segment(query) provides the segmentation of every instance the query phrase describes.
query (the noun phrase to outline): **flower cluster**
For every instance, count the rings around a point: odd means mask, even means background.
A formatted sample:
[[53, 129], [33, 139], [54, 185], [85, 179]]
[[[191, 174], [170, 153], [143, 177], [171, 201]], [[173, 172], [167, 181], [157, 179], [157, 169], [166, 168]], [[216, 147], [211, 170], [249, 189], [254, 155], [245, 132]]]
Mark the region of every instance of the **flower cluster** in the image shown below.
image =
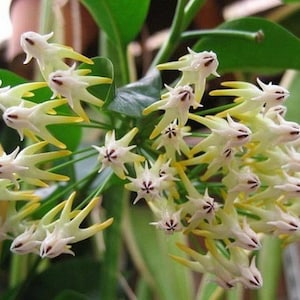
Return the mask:
[[[300, 125], [284, 119], [286, 109], [283, 104], [290, 94], [285, 88], [271, 83], [266, 84], [257, 78], [258, 86], [244, 82], [225, 82], [224, 86], [231, 88], [212, 91], [211, 96], [236, 96], [236, 106], [214, 115], [203, 115], [201, 101], [205, 88], [206, 79], [211, 75], [217, 76], [218, 59], [215, 53], [205, 51], [198, 54], [189, 48], [189, 53], [177, 61], [158, 65], [158, 70], [178, 70], [182, 73], [181, 77], [173, 87], [165, 85], [167, 92], [163, 93], [160, 100], [153, 103], [144, 110], [145, 115], [161, 111], [160, 118], [149, 137], [155, 152], [159, 154], [156, 158], [138, 156], [134, 163], [135, 176], [129, 176], [123, 164], [132, 162], [132, 155], [129, 151], [127, 136], [117, 141], [113, 139], [114, 135], [108, 133], [104, 147], [95, 147], [100, 153], [99, 158], [102, 163], [101, 169], [110, 166], [120, 178], [129, 180], [125, 187], [136, 194], [133, 204], [143, 199], [148, 205], [157, 217], [157, 221], [150, 223], [168, 234], [179, 232], [202, 239], [204, 246], [202, 254], [180, 243], [179, 246], [192, 260], [174, 256], [175, 260], [199, 272], [213, 274], [217, 283], [224, 288], [231, 288], [239, 283], [247, 288], [256, 289], [262, 287], [263, 279], [256, 265], [255, 253], [262, 247], [263, 235], [270, 234], [279, 237], [285, 244], [299, 239], [299, 207], [298, 203], [299, 183], [298, 153], [297, 148], [300, 135]], [[206, 133], [194, 143], [196, 133], [203, 128]], [[188, 121], [199, 123], [198, 129], [192, 129]]]
[[[44, 188], [59, 181], [68, 181], [69, 176], [52, 172], [53, 163], [69, 156], [72, 152], [66, 149], [66, 145], [56, 137], [51, 128], [58, 124], [67, 125], [89, 120], [88, 116], [81, 106], [81, 101], [100, 107], [104, 102], [93, 95], [86, 89], [94, 85], [111, 83], [111, 79], [106, 77], [86, 76], [90, 70], [76, 70], [76, 64], [70, 67], [65, 61], [66, 58], [92, 64], [92, 60], [62, 45], [47, 43], [53, 34], [43, 35], [33, 32], [26, 32], [21, 37], [21, 44], [26, 54], [26, 59], [24, 63], [28, 63], [32, 58], [36, 59], [44, 78], [45, 82], [24, 83], [12, 87], [8, 86], [0, 88], [0, 107], [4, 123], [9, 127], [17, 131], [22, 142], [27, 137], [24, 147], [19, 146], [9, 154], [0, 146], [0, 186], [1, 192], [0, 201], [6, 205], [1, 206], [0, 229], [1, 240], [12, 239], [11, 249], [14, 253], [23, 254], [32, 252], [39, 254], [42, 258], [47, 257], [52, 258], [64, 253], [69, 254], [74, 254], [70, 244], [83, 240], [104, 229], [112, 223], [112, 218], [102, 223], [96, 224], [86, 228], [79, 227], [90, 211], [97, 205], [99, 198], [95, 197], [82, 210], [76, 209], [72, 211], [72, 205], [75, 193], [71, 194], [67, 201], [63, 201], [54, 206], [44, 215], [40, 219], [33, 216], [41, 206], [41, 198], [37, 190], [26, 190], [28, 186]], [[45, 87], [49, 87], [53, 94], [52, 99], [41, 99], [37, 102], [32, 100], [35, 90]], [[67, 105], [69, 106], [69, 113], [65, 113]]]
[[[299, 151], [300, 125], [285, 119], [286, 109], [283, 105], [290, 93], [284, 88], [270, 83], [266, 84], [257, 78], [258, 86], [245, 82], [224, 82], [225, 88], [209, 92], [214, 96], [235, 96], [235, 105], [214, 115], [205, 115], [201, 102], [206, 88], [206, 80], [212, 75], [217, 76], [218, 60], [215, 53], [206, 51], [198, 53], [188, 48], [188, 53], [177, 61], [164, 63], [157, 66], [159, 70], [178, 70], [181, 76], [173, 86], [166, 85], [162, 97], [144, 109], [143, 115], [157, 114], [153, 119], [158, 120], [148, 137], [139, 127], [142, 122], [130, 119], [128, 123], [114, 122], [120, 126], [102, 126], [107, 130], [103, 140], [88, 146], [98, 156], [99, 174], [108, 168], [118, 177], [116, 181], [133, 194], [133, 204], [147, 204], [157, 218], [150, 224], [168, 234], [182, 234], [200, 241], [201, 251], [197, 251], [186, 245], [177, 245], [189, 258], [171, 256], [178, 262], [200, 273], [211, 273], [220, 286], [227, 289], [240, 284], [247, 288], [256, 289], [262, 287], [263, 279], [256, 265], [256, 254], [263, 245], [263, 237], [269, 234], [278, 236], [285, 245], [300, 239], [300, 226], [298, 197], [300, 189], [300, 158]], [[94, 62], [66, 47], [48, 42], [52, 35], [41, 35], [31, 32], [22, 34], [21, 44], [27, 56], [25, 64], [35, 57], [46, 82], [27, 83], [12, 87], [0, 88], [0, 106], [5, 124], [16, 130], [22, 141], [26, 136], [34, 142], [22, 149], [18, 148], [8, 154], [0, 150], [0, 178], [1, 200], [10, 203], [2, 216], [0, 235], [1, 239], [14, 238], [10, 249], [18, 254], [36, 253], [43, 257], [55, 257], [63, 253], [74, 255], [71, 244], [81, 241], [108, 227], [113, 219], [85, 228], [79, 226], [98, 202], [99, 197], [88, 197], [79, 204], [85, 208], [72, 210], [75, 192], [71, 193], [67, 200], [54, 205], [39, 218], [37, 212], [41, 204], [35, 191], [22, 189], [24, 184], [43, 188], [48, 182], [63, 181], [69, 179], [65, 175], [53, 173], [51, 169], [44, 169], [45, 164], [72, 154], [66, 147], [49, 129], [49, 125], [79, 123], [84, 121], [86, 126], [93, 126], [89, 113], [85, 108], [88, 104], [96, 107], [95, 113], [105, 102], [91, 93], [90, 87], [100, 84], [109, 84], [113, 81], [109, 78], [88, 75], [91, 71], [66, 64], [65, 58], [90, 64]], [[47, 86], [52, 91], [52, 98], [38, 103], [29, 100], [35, 90]], [[59, 107], [69, 108], [67, 115], [60, 112]], [[24, 205], [16, 205], [18, 201], [26, 201]], [[60, 148], [52, 151], [53, 147]]]

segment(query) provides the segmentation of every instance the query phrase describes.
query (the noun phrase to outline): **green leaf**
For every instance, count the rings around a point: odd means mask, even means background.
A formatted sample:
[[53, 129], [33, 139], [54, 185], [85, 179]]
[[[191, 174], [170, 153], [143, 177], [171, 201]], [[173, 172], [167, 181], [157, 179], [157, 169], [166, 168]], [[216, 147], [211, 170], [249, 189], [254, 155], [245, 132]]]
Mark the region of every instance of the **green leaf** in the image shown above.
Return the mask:
[[76, 292], [72, 290], [63, 290], [59, 295], [54, 298], [54, 300], [65, 300], [69, 299], [76, 300], [90, 300], [91, 298], [84, 295], [80, 293]]
[[108, 107], [110, 110], [118, 112], [133, 117], [141, 117], [144, 109], [151, 104], [156, 101], [160, 98], [161, 83], [161, 79], [160, 75], [158, 71], [153, 71], [153, 72], [140, 80], [136, 82], [127, 85], [118, 89], [115, 97]]
[[[67, 299], [84, 299], [79, 297], [79, 293], [90, 299], [95, 295], [99, 295], [98, 290], [100, 270], [100, 263], [91, 258], [82, 257], [80, 258], [76, 256], [69, 259], [59, 260], [55, 263], [51, 263], [48, 268], [34, 276], [28, 284], [22, 294], [22, 299], [26, 299], [37, 300], [41, 299], [45, 300], [62, 299], [62, 295], [65, 293], [71, 293], [66, 291], [68, 290], [77, 294], [77, 298], [64, 298]], [[99, 299], [99, 296], [94, 298]], [[84, 245], [87, 246], [91, 245]]]
[[200, 40], [195, 47], [196, 51], [211, 50], [216, 52], [220, 63], [218, 71], [224, 73], [232, 71], [252, 71], [265, 73], [270, 72], [276, 72], [288, 69], [300, 69], [300, 62], [299, 58], [300, 48], [300, 40], [295, 36], [285, 29], [277, 24], [262, 18], [252, 17], [238, 19], [224, 23], [218, 28], [222, 29], [226, 29], [256, 32], [262, 30], [265, 38], [260, 42], [239, 36], [228, 38], [228, 36], [206, 37]]
[[134, 39], [139, 32], [147, 15], [150, 0], [100, 0], [97, 1], [93, 0], [82, 0], [81, 2], [86, 6], [98, 25], [114, 43], [125, 45]]
[[298, 96], [300, 92], [300, 72], [296, 71], [298, 72], [293, 72], [292, 76], [289, 76], [291, 79], [287, 87], [290, 93], [290, 95], [286, 102], [285, 101], [285, 105], [287, 108], [287, 112], [285, 118], [286, 119], [290, 121], [298, 122], [300, 124], [299, 103], [299, 96]]
[[[87, 75], [90, 76], [94, 76], [107, 77], [112, 79], [113, 81], [114, 77], [114, 69], [112, 63], [108, 58], [102, 57], [95, 57], [91, 60], [95, 63], [93, 64], [86, 64], [84, 63], [79, 66], [79, 69], [89, 69], [91, 72]], [[114, 85], [112, 84], [101, 84], [93, 86], [92, 85], [89, 89], [89, 93], [90, 92], [95, 96], [106, 102], [105, 106], [106, 105], [113, 99], [114, 95]]]
[[[262, 300], [267, 299], [276, 299], [276, 295], [277, 291], [278, 283], [280, 279], [280, 275], [282, 262], [282, 245], [280, 239], [276, 237], [272, 236], [264, 236], [262, 247], [258, 255], [258, 263], [257, 261], [258, 268], [261, 272], [263, 279], [263, 284], [262, 288], [258, 290], [258, 296], [256, 299]], [[269, 254], [272, 253], [272, 255]]]

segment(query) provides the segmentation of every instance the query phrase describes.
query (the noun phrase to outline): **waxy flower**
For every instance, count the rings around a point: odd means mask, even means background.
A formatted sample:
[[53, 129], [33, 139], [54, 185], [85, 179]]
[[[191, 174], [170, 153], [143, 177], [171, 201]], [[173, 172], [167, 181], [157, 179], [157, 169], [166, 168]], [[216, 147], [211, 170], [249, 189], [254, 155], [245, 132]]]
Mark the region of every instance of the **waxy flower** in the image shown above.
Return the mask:
[[251, 130], [245, 125], [235, 121], [227, 114], [227, 120], [220, 118], [216, 116], [209, 116], [203, 117], [196, 115], [190, 114], [190, 119], [198, 122], [206, 126], [211, 130], [211, 134], [196, 145], [195, 145], [191, 151], [192, 155], [202, 151], [206, 151], [208, 147], [215, 145], [221, 149], [226, 149], [234, 147], [240, 147], [249, 142], [251, 137]]
[[[33, 102], [26, 100], [23, 99], [23, 97], [31, 97], [34, 95], [31, 91], [47, 86], [47, 82], [32, 82], [28, 83], [25, 83], [17, 85], [12, 87], [8, 86], [1, 88], [0, 89], [0, 109], [3, 110], [12, 106], [16, 106], [20, 104], [22, 102], [26, 103], [25, 107], [29, 107], [34, 104], [33, 103]], [[0, 79], [0, 81], [0, 86], [2, 83]]]
[[186, 202], [181, 205], [182, 213], [187, 216], [187, 221], [189, 224], [187, 228], [188, 231], [197, 227], [202, 220], [207, 220], [210, 224], [215, 216], [216, 211], [221, 207], [215, 200], [215, 199], [209, 196], [208, 189], [205, 190], [204, 195], [200, 194], [193, 184], [189, 179], [181, 165], [178, 163], [175, 165], [176, 169], [185, 188], [188, 194], [187, 197], [189, 201]]
[[201, 254], [183, 244], [177, 243], [178, 248], [183, 251], [194, 260], [190, 260], [178, 256], [172, 255], [171, 256], [174, 260], [178, 262], [196, 272], [200, 273], [205, 274], [209, 273], [213, 275], [213, 280], [224, 289], [228, 289], [232, 288], [237, 284], [233, 280], [235, 279], [234, 274], [231, 274], [208, 250], [205, 254]]
[[133, 203], [137, 203], [140, 199], [144, 199], [147, 201], [161, 200], [163, 195], [163, 191], [168, 191], [176, 196], [177, 194], [176, 190], [174, 190], [174, 182], [177, 178], [174, 178], [174, 168], [168, 166], [171, 161], [164, 163], [164, 157], [160, 156], [154, 164], [149, 169], [149, 164], [147, 161], [144, 168], [139, 162], [134, 164], [136, 174], [136, 178], [128, 177], [131, 182], [125, 185], [126, 188], [137, 193], [137, 195]]
[[17, 106], [12, 106], [4, 110], [3, 116], [2, 116], [7, 126], [17, 130], [21, 140], [23, 140], [25, 135], [32, 138], [34, 140], [39, 140], [35, 137], [38, 137], [60, 148], [66, 148], [65, 144], [64, 144], [54, 137], [50, 132], [47, 127], [48, 125], [74, 123], [82, 121], [82, 119], [78, 117], [66, 116], [61, 116], [55, 115], [54, 107], [55, 108], [62, 105], [66, 103], [66, 100], [62, 99], [58, 100], [47, 101], [37, 104], [33, 103], [31, 107], [25, 107], [25, 103], [23, 101]]
[[245, 218], [241, 222], [234, 208], [231, 207], [231, 211], [226, 211], [223, 209], [219, 209], [216, 214], [216, 219], [218, 219], [220, 223], [206, 223], [202, 222], [200, 228], [193, 230], [194, 234], [212, 239], [230, 239], [231, 241], [230, 246], [237, 246], [244, 249], [249, 250], [255, 250], [261, 248], [261, 244], [257, 233], [250, 226], [247, 222]]
[[29, 201], [24, 205], [19, 208], [16, 201], [12, 201], [8, 203], [8, 204], [5, 216], [1, 221], [3, 221], [0, 228], [0, 239], [5, 239], [18, 235], [26, 230], [27, 226], [27, 219], [40, 205], [40, 203], [36, 201]]
[[231, 205], [234, 200], [239, 196], [240, 198], [247, 199], [248, 195], [254, 193], [258, 190], [261, 185], [261, 182], [258, 176], [252, 172], [250, 168], [245, 167], [240, 169], [234, 168], [230, 168], [229, 171], [223, 179], [222, 181], [225, 185], [227, 189], [227, 195], [225, 205]]
[[177, 61], [160, 64], [156, 67], [160, 70], [178, 70], [182, 72], [182, 76], [176, 86], [190, 85], [194, 85], [195, 97], [196, 102], [200, 102], [203, 95], [205, 89], [206, 79], [211, 74], [218, 77], [220, 75], [216, 72], [219, 63], [217, 57], [215, 53], [211, 51], [205, 51], [198, 53], [188, 48], [189, 54], [184, 55]]
[[188, 220], [189, 225], [187, 228], [188, 230], [196, 228], [199, 224], [201, 220], [206, 220], [210, 223], [211, 223], [215, 216], [216, 211], [219, 209], [220, 205], [216, 202], [214, 198], [210, 197], [208, 193], [208, 190], [206, 188], [204, 195], [199, 194], [199, 196], [197, 197], [193, 197], [187, 196], [187, 197], [189, 201], [185, 204], [183, 205], [184, 207], [184, 211], [185, 211], [191, 216]]
[[214, 281], [225, 289], [229, 289], [235, 286], [239, 281], [245, 288], [256, 289], [261, 287], [263, 283], [262, 277], [255, 264], [255, 258], [253, 257], [249, 263], [249, 256], [244, 250], [237, 247], [230, 247], [228, 256], [224, 256], [217, 248], [216, 243], [212, 240], [206, 240], [207, 254], [201, 254], [190, 248], [182, 244], [177, 244], [179, 248], [191, 257], [193, 261], [188, 260], [177, 256], [170, 256], [180, 263], [200, 273], [212, 273], [215, 277]]
[[105, 140], [105, 145], [101, 147], [93, 145], [93, 146], [99, 153], [98, 159], [101, 163], [101, 167], [99, 171], [100, 173], [104, 168], [111, 167], [115, 174], [122, 179], [126, 179], [127, 170], [125, 166], [126, 163], [139, 162], [143, 161], [144, 159], [142, 156], [131, 152], [132, 149], [136, 147], [135, 145], [128, 146], [138, 131], [137, 127], [133, 129], [117, 141], [115, 138], [115, 131], [110, 131], [106, 133]]
[[189, 111], [190, 107], [193, 107], [195, 109], [201, 105], [195, 101], [194, 96], [193, 89], [187, 85], [182, 86], [177, 86], [173, 88], [166, 86], [169, 92], [163, 95], [161, 100], [154, 103], [144, 109], [143, 114], [148, 114], [156, 110], [166, 110], [162, 118], [153, 131], [150, 136], [150, 139], [152, 139], [159, 135], [167, 126], [175, 120], [179, 120], [178, 121], [179, 128], [185, 125], [188, 119]]
[[47, 142], [40, 142], [29, 146], [19, 151], [19, 146], [11, 153], [7, 155], [2, 149], [0, 152], [0, 172], [1, 178], [5, 178], [10, 180], [18, 187], [17, 179], [20, 179], [30, 184], [41, 186], [48, 186], [43, 180], [68, 180], [68, 177], [63, 175], [53, 173], [49, 171], [43, 170], [36, 166], [41, 163], [69, 155], [70, 152], [66, 150], [57, 151], [41, 153], [35, 153], [37, 152], [47, 145]]
[[235, 81], [229, 82], [223, 82], [222, 85], [232, 89], [224, 89], [211, 91], [209, 95], [218, 96], [236, 96], [235, 103], [236, 101], [237, 105], [218, 114], [218, 116], [223, 117], [229, 114], [233, 116], [238, 117], [245, 114], [251, 116], [255, 115], [261, 112], [267, 113], [270, 108], [280, 105], [288, 98], [289, 92], [284, 88], [278, 85], [274, 85], [270, 82], [269, 84], [265, 84], [257, 77], [257, 82], [261, 89], [251, 83]]
[[174, 232], [178, 232], [182, 230], [184, 228], [182, 227], [180, 218], [181, 210], [175, 211], [177, 212], [172, 212], [168, 210], [164, 210], [166, 211], [163, 211], [162, 216], [160, 220], [156, 222], [152, 222], [149, 224], [156, 226], [157, 228], [162, 230], [166, 232], [165, 233], [169, 234], [173, 234]]
[[20, 255], [24, 254], [31, 253], [39, 254], [39, 248], [41, 244], [41, 242], [38, 237], [39, 234], [37, 230], [36, 231], [36, 227], [34, 224], [29, 227], [25, 229], [25, 231], [16, 237], [13, 241], [10, 247], [10, 250], [15, 253]]
[[[11, 180], [7, 179], [0, 179], [0, 201], [17, 201], [22, 200], [31, 201], [35, 201], [39, 200], [39, 197], [32, 190], [28, 190], [16, 191], [11, 189]], [[1, 157], [0, 160], [1, 162]]]
[[59, 95], [64, 97], [67, 99], [68, 103], [72, 110], [86, 121], [90, 121], [86, 113], [81, 104], [81, 101], [92, 104], [96, 106], [101, 107], [104, 102], [100, 99], [91, 94], [88, 90], [88, 88], [95, 85], [104, 84], [108, 84], [112, 82], [112, 79], [104, 77], [94, 76], [86, 76], [91, 71], [89, 70], [80, 69], [75, 71], [75, 63], [72, 67], [66, 70], [59, 70], [52, 72], [49, 76], [49, 85], [53, 92], [53, 98]]
[[[85, 208], [81, 210], [76, 210], [72, 211], [72, 206], [75, 195], [74, 191], [66, 201], [60, 203], [47, 213], [45, 214], [43, 218], [36, 223], [25, 229], [25, 231], [15, 238], [11, 246], [12, 251], [19, 254], [33, 253], [37, 253], [43, 258], [47, 257], [52, 258], [56, 257], [62, 254], [68, 254], [75, 255], [71, 248], [71, 244], [88, 238], [103, 230], [113, 222], [112, 217], [102, 223], [96, 224], [82, 229], [81, 224], [94, 207], [97, 205], [99, 198], [93, 198]], [[56, 215], [61, 211], [59, 218], [56, 220]]]
[[298, 141], [300, 137], [300, 126], [297, 122], [287, 121], [282, 117], [278, 114], [278, 123], [270, 119], [261, 115], [257, 115], [252, 122], [252, 128], [253, 134], [251, 139], [256, 145], [255, 149], [256, 153], [262, 152], [273, 147], [280, 145], [284, 145]]
[[184, 137], [191, 135], [190, 131], [190, 127], [186, 126], [180, 128], [177, 124], [177, 120], [173, 120], [175, 121], [171, 123], [161, 132], [161, 134], [153, 144], [153, 145], [157, 150], [163, 147], [165, 148], [166, 155], [173, 161], [176, 161], [176, 153], [180, 154], [182, 153], [188, 157], [190, 156], [190, 151], [189, 147], [186, 142], [185, 143]]
[[81, 54], [76, 52], [70, 47], [53, 43], [49, 43], [48, 41], [53, 35], [53, 33], [42, 35], [35, 32], [30, 31], [22, 34], [20, 41], [21, 46], [26, 54], [26, 58], [24, 64], [29, 63], [32, 58], [36, 59], [39, 66], [42, 74], [45, 80], [47, 80], [50, 73], [56, 70], [66, 70], [70, 67], [66, 64], [65, 59], [67, 58], [89, 64], [93, 64], [92, 60], [86, 57]]
[[243, 208], [256, 215], [261, 219], [259, 220], [251, 220], [251, 227], [257, 232], [272, 233], [275, 235], [279, 235], [283, 234], [288, 235], [292, 235], [300, 231], [300, 222], [299, 218], [291, 213], [293, 212], [288, 211], [283, 207], [281, 207], [279, 203], [275, 203], [273, 206], [269, 205], [266, 208], [253, 205], [243, 204], [237, 205], [241, 208]]
[[275, 190], [279, 190], [278, 194], [280, 194], [277, 196], [281, 196], [281, 202], [283, 202], [290, 199], [295, 197], [298, 198], [300, 193], [300, 178], [296, 176], [298, 175], [292, 176], [289, 175], [285, 172], [283, 172], [284, 178], [282, 182], [278, 184], [274, 184], [274, 188]]
[[52, 258], [56, 257], [64, 253], [67, 254], [75, 255], [71, 248], [70, 244], [78, 242], [88, 238], [94, 235], [98, 232], [103, 230], [112, 224], [114, 218], [110, 218], [103, 222], [104, 223], [95, 224], [86, 228], [79, 227], [83, 221], [91, 211], [97, 204], [100, 198], [93, 198], [84, 209], [77, 211], [74, 217], [74, 211], [72, 211], [72, 207], [73, 201], [75, 197], [75, 193], [72, 193], [65, 203], [65, 204], [58, 220], [55, 221], [53, 225], [46, 226], [46, 238], [42, 241], [40, 249], [40, 256], [43, 258], [47, 257]]
[[[252, 289], [257, 289], [261, 288], [263, 284], [263, 280], [262, 276], [260, 272], [256, 267], [255, 256], [249, 259], [249, 254], [242, 249], [238, 247], [231, 247], [230, 250], [230, 259], [227, 261], [225, 257], [220, 256], [223, 264], [231, 273], [235, 275], [235, 279], [231, 283], [233, 284], [239, 281], [245, 288]], [[212, 249], [210, 246], [209, 250], [213, 252], [217, 251], [216, 246]]]
[[27, 167], [19, 164], [16, 162], [16, 158], [19, 151], [19, 147], [16, 148], [12, 153], [8, 154], [5, 153], [2, 147], [0, 149], [0, 178], [3, 179], [7, 179], [15, 184], [15, 186], [19, 187], [19, 185], [17, 181], [18, 176], [17, 175], [20, 171], [25, 170], [27, 170]]
[[23, 226], [26, 229], [23, 229], [21, 235], [19, 232], [13, 241], [10, 248], [11, 251], [17, 254], [24, 254], [31, 253], [40, 254], [40, 246], [43, 239], [45, 239], [47, 233], [45, 229], [50, 223], [54, 224], [56, 217], [63, 208], [66, 202], [64, 201], [55, 206], [46, 213], [41, 219], [34, 222], [28, 222], [28, 224], [25, 223]]

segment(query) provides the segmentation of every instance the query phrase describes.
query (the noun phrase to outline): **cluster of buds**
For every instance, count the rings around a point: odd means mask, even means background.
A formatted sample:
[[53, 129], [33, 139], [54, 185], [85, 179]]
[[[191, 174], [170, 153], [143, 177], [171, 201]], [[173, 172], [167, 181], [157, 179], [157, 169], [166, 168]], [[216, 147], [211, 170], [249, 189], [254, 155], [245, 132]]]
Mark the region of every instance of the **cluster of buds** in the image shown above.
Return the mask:
[[[135, 146], [128, 147], [128, 142], [133, 139], [136, 129], [120, 140], [112, 140], [113, 136], [110, 132], [104, 147], [94, 147], [100, 151], [99, 159], [102, 163], [101, 171], [106, 167], [112, 167], [120, 178], [129, 180], [125, 187], [136, 194], [135, 203], [143, 199], [158, 218], [151, 224], [169, 234], [178, 233], [196, 236], [204, 245], [201, 253], [181, 244], [179, 246], [192, 260], [174, 256], [175, 260], [196, 271], [203, 273], [212, 273], [219, 285], [227, 289], [235, 286], [239, 283], [247, 288], [256, 289], [262, 287], [263, 279], [257, 267], [255, 254], [263, 245], [263, 235], [270, 234], [277, 236], [286, 244], [299, 239], [300, 226], [298, 198], [299, 192], [299, 155], [297, 151], [300, 134], [300, 126], [296, 123], [284, 119], [286, 109], [283, 104], [290, 94], [285, 88], [271, 83], [266, 84], [257, 78], [258, 86], [244, 82], [224, 82], [224, 86], [230, 88], [211, 91], [212, 96], [235, 96], [236, 105], [215, 115], [201, 115], [201, 102], [206, 86], [206, 78], [212, 75], [219, 76], [217, 72], [218, 60], [215, 53], [206, 51], [197, 53], [188, 48], [189, 53], [176, 61], [157, 65], [158, 70], [176, 70], [181, 72], [181, 76], [173, 87], [166, 85], [166, 93], [162, 94], [161, 99], [144, 109], [144, 116], [162, 110], [160, 118], [149, 137], [158, 158], [137, 156], [128, 151]], [[131, 163], [134, 158], [135, 177], [128, 176], [123, 163]], [[199, 124], [198, 129], [191, 129], [188, 123], [190, 120]], [[197, 133], [202, 127], [205, 133], [194, 143]]]
[[[60, 202], [40, 219], [36, 219], [32, 217], [41, 205], [41, 196], [35, 191], [25, 189], [29, 186], [47, 188], [49, 183], [54, 184], [59, 181], [66, 181], [70, 179], [65, 175], [54, 173], [50, 170], [51, 161], [63, 158], [71, 154], [64, 143], [55, 137], [49, 128], [49, 125], [79, 123], [90, 119], [82, 107], [81, 100], [101, 108], [104, 102], [93, 95], [86, 89], [94, 85], [111, 83], [111, 79], [106, 77], [88, 76], [89, 70], [76, 70], [76, 64], [70, 67], [64, 59], [72, 59], [76, 61], [92, 64], [92, 60], [65, 46], [48, 42], [52, 34], [43, 35], [33, 32], [27, 32], [21, 35], [21, 44], [26, 54], [25, 65], [33, 58], [37, 61], [45, 81], [20, 84], [12, 87], [8, 86], [0, 88], [0, 107], [4, 123], [9, 127], [17, 131], [21, 142], [26, 137], [31, 142], [22, 148], [18, 146], [15, 150], [8, 154], [0, 147], [0, 185], [1, 193], [0, 240], [12, 239], [11, 250], [17, 254], [36, 253], [43, 257], [52, 258], [64, 253], [69, 254], [74, 254], [70, 244], [86, 239], [113, 223], [111, 218], [104, 222], [85, 228], [79, 228], [79, 226], [91, 210], [97, 205], [99, 198], [94, 198], [81, 210], [71, 210], [75, 195], [73, 192], [68, 200]], [[50, 99], [41, 99], [38, 104], [30, 99], [34, 94], [34, 90], [49, 86], [54, 96]], [[60, 115], [57, 109], [68, 104], [71, 113]]]

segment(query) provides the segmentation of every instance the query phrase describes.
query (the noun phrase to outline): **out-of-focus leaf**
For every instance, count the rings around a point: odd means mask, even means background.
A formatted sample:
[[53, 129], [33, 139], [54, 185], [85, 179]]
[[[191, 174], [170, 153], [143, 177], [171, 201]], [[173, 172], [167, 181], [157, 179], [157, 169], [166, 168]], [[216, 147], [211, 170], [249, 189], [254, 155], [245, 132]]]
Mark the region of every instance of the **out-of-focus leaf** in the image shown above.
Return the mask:
[[79, 294], [83, 295], [87, 298], [63, 298], [66, 299], [92, 299], [93, 294], [99, 296], [98, 289], [99, 281], [100, 264], [92, 259], [88, 258], [76, 258], [76, 257], [69, 260], [61, 260], [60, 262], [54, 263], [44, 271], [38, 274], [33, 277], [31, 283], [22, 295], [22, 299], [38, 300], [42, 299], [45, 300], [62, 299], [62, 295], [68, 292], [65, 290], [71, 290], [79, 296]]
[[229, 38], [228, 36], [206, 37], [200, 40], [195, 47], [196, 51], [211, 50], [216, 52], [220, 63], [218, 71], [223, 73], [233, 71], [270, 72], [275, 72], [287, 69], [300, 69], [300, 62], [299, 58], [300, 48], [300, 40], [295, 36], [285, 29], [277, 24], [262, 18], [252, 17], [238, 19], [224, 23], [218, 28], [225, 29], [256, 32], [262, 30], [264, 34], [264, 39], [260, 42], [252, 40], [239, 36]]
[[80, 0], [88, 9], [98, 25], [106, 34], [111, 40], [119, 45], [125, 45], [132, 41], [139, 32], [147, 15], [150, 0], [126, 0], [128, 1], [120, 0], [103, 0], [99, 1], [91, 0]]
[[76, 300], [90, 300], [91, 298], [84, 295], [80, 293], [76, 292], [72, 290], [64, 290], [64, 291], [59, 294], [59, 295], [54, 298], [54, 300], [65, 300], [69, 299]]
[[287, 87], [290, 92], [290, 96], [289, 97], [285, 103], [285, 105], [287, 108], [287, 112], [285, 117], [287, 120], [296, 122], [300, 123], [300, 108], [299, 104], [300, 98], [299, 100], [300, 86], [300, 72], [294, 72], [291, 75], [291, 71], [288, 71], [291, 76], [290, 77], [291, 79]]
[[141, 117], [144, 109], [151, 104], [156, 101], [160, 99], [161, 81], [161, 77], [157, 71], [153, 71], [153, 72], [145, 77], [138, 81], [117, 89], [116, 96], [110, 104], [108, 108], [111, 110], [130, 116], [135, 117]]

